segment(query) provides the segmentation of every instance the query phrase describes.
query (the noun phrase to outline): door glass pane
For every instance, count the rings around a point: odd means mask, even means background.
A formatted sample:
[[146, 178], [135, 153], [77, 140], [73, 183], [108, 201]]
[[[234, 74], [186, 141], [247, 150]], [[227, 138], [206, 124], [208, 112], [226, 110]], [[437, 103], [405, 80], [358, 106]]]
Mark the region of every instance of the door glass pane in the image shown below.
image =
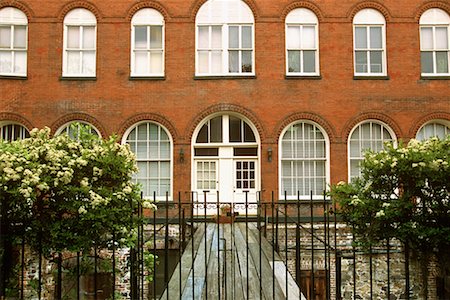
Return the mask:
[[231, 117], [230, 115], [229, 122], [229, 138], [230, 142], [240, 142], [242, 141], [241, 132], [241, 120], [235, 117]]
[[301, 72], [300, 67], [300, 51], [294, 50], [296, 51], [291, 50], [289, 51], [288, 52], [288, 72], [294, 72], [296, 73]]
[[370, 69], [371, 73], [381, 73], [382, 71], [382, 52], [380, 51], [370, 51]]
[[135, 55], [135, 73], [140, 74], [144, 74], [148, 73], [148, 53], [146, 52], [136, 52]]
[[26, 48], [26, 26], [15, 26], [14, 29], [14, 48], [18, 48], [22, 49]]
[[211, 119], [210, 124], [210, 142], [222, 142], [222, 117], [221, 116]]
[[12, 68], [12, 59], [11, 52], [7, 51], [9, 52], [0, 51], [0, 72], [7, 73], [11, 73], [12, 71], [11, 66]]
[[421, 55], [421, 72], [424, 73], [433, 73], [433, 53], [431, 52], [423, 52], [422, 50]]
[[135, 26], [135, 49], [146, 49], [147, 47], [147, 27], [145, 26]]
[[367, 49], [367, 31], [366, 27], [355, 27], [355, 45], [357, 49]]
[[287, 31], [287, 45], [288, 49], [299, 49], [301, 48], [300, 39], [300, 26], [288, 26]]
[[239, 48], [239, 26], [229, 26], [229, 48]]
[[303, 45], [302, 43], [302, 48], [310, 49], [315, 48], [315, 27], [313, 26], [304, 26], [303, 29], [303, 36], [302, 34], [303, 40], [302, 38]]
[[302, 70], [306, 73], [311, 73], [315, 72], [315, 63], [316, 65], [315, 58], [315, 51], [303, 51], [303, 62], [304, 70]]
[[367, 57], [367, 51], [356, 51], [355, 54], [356, 67], [355, 69], [357, 73], [364, 73], [368, 72]]
[[208, 51], [199, 51], [198, 54], [198, 67], [199, 73], [209, 73], [209, 58]]
[[449, 49], [447, 27], [436, 27], [435, 31], [436, 35], [436, 49], [445, 49], [445, 50]]
[[421, 49], [425, 50], [429, 50], [433, 49], [433, 36], [432, 27], [422, 27], [421, 30]]
[[239, 71], [239, 51], [229, 51], [229, 72], [232, 73], [238, 73]]
[[198, 48], [203, 49], [208, 49], [209, 47], [209, 26], [199, 26], [198, 29]]
[[160, 52], [151, 52], [150, 57], [150, 73], [154, 73], [158, 74], [162, 73], [163, 67], [163, 58], [161, 57], [164, 55]]
[[153, 49], [162, 49], [162, 26], [150, 26], [150, 48]]
[[250, 26], [242, 26], [242, 48], [252, 48], [252, 27]]
[[370, 48], [373, 49], [373, 48], [380, 49], [382, 48], [382, 28], [380, 27], [370, 27]]
[[252, 51], [242, 51], [242, 69], [241, 69], [243, 73], [251, 73], [252, 71]]
[[76, 49], [80, 48], [80, 40], [79, 35], [80, 27], [69, 26], [68, 28], [67, 26], [67, 37], [68, 41], [67, 42], [67, 47], [70, 48], [76, 48]]
[[1, 26], [0, 29], [0, 48], [10, 48], [11, 46], [11, 27], [9, 26]]
[[211, 45], [213, 49], [221, 49], [222, 47], [222, 27], [220, 26], [211, 26], [212, 30], [212, 45]]
[[437, 73], [447, 73], [449, 72], [448, 65], [448, 52], [446, 51], [444, 52], [436, 52], [436, 63]]
[[83, 49], [91, 49], [95, 48], [95, 27], [83, 27]]

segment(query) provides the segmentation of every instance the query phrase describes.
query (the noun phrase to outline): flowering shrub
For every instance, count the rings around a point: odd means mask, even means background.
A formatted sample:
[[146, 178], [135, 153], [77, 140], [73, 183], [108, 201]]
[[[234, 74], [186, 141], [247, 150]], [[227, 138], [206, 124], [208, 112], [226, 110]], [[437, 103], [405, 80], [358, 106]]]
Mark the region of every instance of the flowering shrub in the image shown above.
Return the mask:
[[[30, 138], [12, 142], [0, 142], [0, 198], [2, 205], [2, 216], [8, 220], [8, 235], [22, 239], [36, 251], [41, 247], [45, 255], [49, 255], [53, 252], [90, 250], [93, 246], [110, 247], [114, 241], [118, 247], [132, 245], [136, 237], [136, 226], [141, 220], [132, 215], [140, 201], [140, 188], [131, 182], [131, 177], [137, 170], [134, 154], [130, 150], [128, 146], [118, 144], [115, 137], [103, 140], [86, 132], [80, 133], [80, 137], [75, 140], [65, 134], [51, 138], [49, 127], [41, 130], [33, 129], [30, 134]], [[145, 208], [153, 208], [153, 204], [146, 201]]]

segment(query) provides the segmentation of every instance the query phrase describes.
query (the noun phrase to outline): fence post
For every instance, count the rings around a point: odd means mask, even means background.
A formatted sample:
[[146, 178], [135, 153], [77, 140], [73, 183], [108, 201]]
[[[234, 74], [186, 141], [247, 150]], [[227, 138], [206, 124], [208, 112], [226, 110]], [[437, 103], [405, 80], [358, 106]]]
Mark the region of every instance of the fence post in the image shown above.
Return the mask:
[[342, 260], [341, 252], [336, 249], [335, 256], [336, 262], [335, 260], [335, 265], [336, 271], [335, 269], [336, 275], [336, 298], [337, 300], [341, 300], [342, 299], [341, 290], [342, 280], [341, 276]]

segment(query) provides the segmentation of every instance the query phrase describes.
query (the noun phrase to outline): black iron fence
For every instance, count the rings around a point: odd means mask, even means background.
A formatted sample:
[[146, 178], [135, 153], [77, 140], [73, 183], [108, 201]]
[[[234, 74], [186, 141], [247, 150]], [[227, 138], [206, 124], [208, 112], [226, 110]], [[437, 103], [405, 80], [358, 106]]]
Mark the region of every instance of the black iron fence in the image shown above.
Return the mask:
[[[331, 201], [325, 197], [321, 200], [298, 200], [276, 199], [273, 192], [269, 199], [262, 199], [260, 192], [252, 200], [246, 192], [244, 202], [221, 202], [218, 194], [213, 202], [206, 192], [202, 196], [192, 193], [178, 194], [175, 201], [155, 202], [159, 210], [151, 211], [138, 207], [136, 212], [148, 221], [137, 229], [137, 239], [135, 247], [128, 249], [116, 249], [114, 239], [108, 249], [93, 248], [89, 253], [59, 253], [50, 259], [43, 259], [42, 253], [32, 254], [24, 243], [12, 244], [2, 235], [2, 274], [0, 278], [0, 299], [211, 299], [409, 299], [418, 295], [420, 288], [420, 272], [416, 272], [407, 247], [395, 240], [387, 240], [384, 244], [368, 249], [358, 247], [350, 228], [341, 222]], [[5, 276], [7, 267], [13, 269], [10, 276]], [[429, 295], [435, 292], [431, 284]]]

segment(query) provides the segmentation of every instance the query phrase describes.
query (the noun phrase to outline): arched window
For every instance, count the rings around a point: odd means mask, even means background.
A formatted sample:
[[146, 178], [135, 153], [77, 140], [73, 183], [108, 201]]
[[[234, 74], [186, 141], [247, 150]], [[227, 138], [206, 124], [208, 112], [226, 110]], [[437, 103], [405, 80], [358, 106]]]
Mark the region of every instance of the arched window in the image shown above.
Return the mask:
[[369, 8], [360, 11], [356, 14], [353, 20], [354, 38], [354, 72], [355, 76], [381, 76], [387, 74], [386, 59], [386, 55], [385, 20], [383, 15], [379, 11]]
[[28, 20], [25, 14], [17, 8], [11, 7], [5, 7], [0, 10], [0, 75], [7, 76], [27, 76], [27, 30]]
[[10, 142], [12, 141], [24, 139], [29, 137], [29, 131], [22, 125], [15, 123], [4, 122], [0, 122], [0, 140], [8, 141]]
[[196, 19], [196, 75], [206, 76], [213, 75], [254, 75], [254, 19], [253, 14], [249, 7], [241, 0], [210, 0], [202, 5], [197, 14]]
[[80, 133], [83, 127], [90, 133], [99, 137], [101, 137], [99, 130], [92, 125], [86, 122], [82, 121], [72, 121], [68, 123], [67, 123], [62, 126], [56, 131], [55, 135], [59, 135], [65, 133], [72, 139], [77, 140], [79, 139]]
[[157, 123], [151, 122], [141, 122], [128, 130], [124, 137], [123, 143], [129, 143], [131, 150], [135, 153], [137, 160], [137, 164], [139, 169], [138, 173], [134, 175], [134, 180], [138, 183], [142, 185], [142, 190], [145, 198], [153, 198], [155, 194], [157, 200], [165, 200], [167, 195], [171, 200], [172, 194], [172, 140], [167, 130]]
[[450, 121], [444, 120], [436, 120], [429, 122], [422, 126], [419, 130], [416, 135], [416, 139], [422, 141], [423, 141], [432, 137], [437, 137], [440, 139], [445, 139], [449, 134], [450, 136]]
[[316, 15], [311, 11], [305, 8], [298, 8], [291, 11], [286, 18], [286, 74], [289, 75], [302, 76], [319, 75], [318, 30], [318, 20]]
[[131, 54], [131, 76], [164, 76], [164, 18], [157, 10], [149, 8], [145, 8], [136, 12], [132, 19]]
[[420, 37], [421, 59], [421, 72], [422, 76], [448, 76], [450, 72], [449, 62], [450, 58], [450, 16], [444, 10], [436, 8], [427, 10], [423, 13], [420, 19]]
[[384, 149], [384, 143], [389, 142], [396, 142], [396, 138], [394, 132], [385, 124], [381, 122], [373, 120], [365, 121], [356, 126], [352, 131], [348, 140], [349, 172], [349, 179], [351, 180], [359, 176], [360, 176], [360, 163], [364, 158], [364, 151], [368, 150], [377, 151]]
[[63, 76], [70, 77], [96, 77], [96, 26], [97, 22], [94, 14], [88, 10], [83, 8], [76, 8], [67, 13], [64, 19], [64, 41], [63, 64]]
[[302, 198], [310, 198], [311, 192], [314, 199], [323, 199], [323, 193], [326, 187], [328, 181], [329, 165], [328, 158], [329, 154], [329, 143], [328, 138], [324, 130], [314, 123], [309, 121], [299, 121], [287, 127], [281, 135], [279, 145], [280, 161], [279, 165], [280, 183], [280, 197], [283, 198], [286, 192], [288, 199], [296, 199], [298, 195]]

